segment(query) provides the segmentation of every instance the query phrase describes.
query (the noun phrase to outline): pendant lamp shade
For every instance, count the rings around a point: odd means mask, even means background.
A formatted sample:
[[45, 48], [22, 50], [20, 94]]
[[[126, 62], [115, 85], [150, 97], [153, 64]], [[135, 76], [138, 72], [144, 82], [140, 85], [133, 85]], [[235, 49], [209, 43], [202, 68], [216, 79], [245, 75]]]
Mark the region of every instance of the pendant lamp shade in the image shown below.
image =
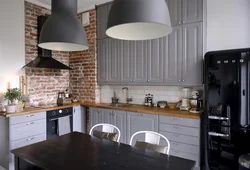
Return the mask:
[[125, 40], [145, 40], [159, 38], [167, 35], [171, 33], [172, 31], [171, 23], [170, 18], [169, 11], [165, 0], [114, 0], [109, 14], [108, 23], [106, 33], [109, 37]]
[[88, 44], [87, 37], [85, 31], [80, 22], [77, 16], [77, 0], [52, 0], [52, 13], [51, 15], [44, 24], [40, 34], [38, 46], [45, 49], [60, 51], [77, 51], [84, 50], [88, 49]]

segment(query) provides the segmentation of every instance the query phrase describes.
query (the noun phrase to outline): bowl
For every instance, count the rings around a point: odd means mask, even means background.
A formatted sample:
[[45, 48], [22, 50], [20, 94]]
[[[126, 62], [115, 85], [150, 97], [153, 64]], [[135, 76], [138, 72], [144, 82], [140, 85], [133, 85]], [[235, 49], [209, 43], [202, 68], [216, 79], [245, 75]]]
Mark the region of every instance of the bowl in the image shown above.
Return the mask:
[[167, 104], [167, 101], [158, 101], [158, 103], [157, 103], [160, 108], [166, 108]]
[[178, 103], [179, 102], [169, 102], [168, 105], [169, 109], [176, 109], [176, 107]]

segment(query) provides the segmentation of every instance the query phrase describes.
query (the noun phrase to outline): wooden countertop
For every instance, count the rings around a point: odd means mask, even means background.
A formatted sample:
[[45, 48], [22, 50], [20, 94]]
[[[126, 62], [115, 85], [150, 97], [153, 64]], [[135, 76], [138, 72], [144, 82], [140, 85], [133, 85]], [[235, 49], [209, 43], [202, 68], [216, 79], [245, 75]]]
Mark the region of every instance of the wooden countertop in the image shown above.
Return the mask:
[[162, 108], [156, 107], [149, 107], [142, 105], [129, 104], [127, 107], [118, 107], [110, 106], [110, 104], [100, 103], [81, 103], [81, 106], [90, 107], [104, 108], [108, 109], [121, 110], [132, 112], [136, 112], [150, 114], [154, 114], [166, 116], [180, 117], [183, 118], [200, 119], [202, 113], [196, 114], [198, 113], [192, 113], [185, 111], [181, 111], [177, 109]]
[[11, 113], [7, 114], [9, 113], [5, 114], [7, 113], [0, 113], [0, 116], [11, 117], [25, 115], [32, 114], [40, 112], [44, 112], [53, 110], [67, 108], [75, 106], [79, 106], [82, 104], [78, 103], [71, 103], [73, 104], [62, 106], [58, 106], [47, 108], [35, 107], [23, 108], [25, 109], [21, 112]]
[[40, 112], [44, 112], [57, 109], [61, 109], [76, 106], [80, 106], [102, 108], [110, 109], [127, 111], [132, 112], [136, 112], [150, 114], [154, 114], [166, 116], [180, 117], [183, 118], [200, 119], [200, 118], [202, 114], [192, 113], [185, 111], [181, 111], [177, 109], [160, 108], [156, 107], [147, 107], [142, 105], [138, 105], [130, 104], [125, 107], [118, 107], [110, 106], [109, 104], [101, 103], [71, 103], [73, 104], [62, 106], [57, 106], [49, 108], [41, 108], [35, 107], [25, 108], [24, 111], [15, 113], [8, 114], [0, 113], [0, 116], [11, 117], [24, 115], [37, 113]]

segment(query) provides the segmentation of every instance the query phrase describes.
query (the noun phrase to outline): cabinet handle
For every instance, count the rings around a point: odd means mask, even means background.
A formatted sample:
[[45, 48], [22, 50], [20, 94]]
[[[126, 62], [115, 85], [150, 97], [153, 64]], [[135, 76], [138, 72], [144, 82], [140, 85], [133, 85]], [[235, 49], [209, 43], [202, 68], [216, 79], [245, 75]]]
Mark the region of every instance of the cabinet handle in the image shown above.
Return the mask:
[[31, 115], [27, 115], [26, 117], [33, 117], [35, 115], [33, 114], [29, 114]]
[[185, 21], [183, 21], [183, 24], [185, 24]]
[[185, 80], [182, 80], [182, 82], [185, 82]]
[[133, 80], [130, 80], [131, 83]]
[[35, 123], [33, 122], [29, 123], [25, 124], [27, 125], [31, 125]]
[[174, 142], [173, 145], [178, 146], [179, 146], [179, 144]]
[[179, 135], [175, 134], [172, 135], [175, 137], [179, 137]]
[[26, 141], [30, 141], [34, 139], [34, 137], [33, 137], [26, 139]]
[[173, 126], [174, 129], [179, 129], [177, 130], [183, 129], [181, 127]]
[[149, 82], [150, 82], [150, 80], [146, 80]]
[[180, 82], [181, 82], [181, 80], [177, 80]]
[[181, 21], [178, 23], [181, 24]]

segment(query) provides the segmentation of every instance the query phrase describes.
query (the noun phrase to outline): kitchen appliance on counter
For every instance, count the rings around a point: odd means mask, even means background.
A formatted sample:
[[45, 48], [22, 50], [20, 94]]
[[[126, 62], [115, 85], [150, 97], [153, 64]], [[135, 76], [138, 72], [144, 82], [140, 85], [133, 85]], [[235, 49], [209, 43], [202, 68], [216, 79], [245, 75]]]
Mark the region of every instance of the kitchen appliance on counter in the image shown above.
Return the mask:
[[151, 94], [146, 94], [145, 97], [144, 105], [147, 106], [153, 106], [153, 95]]
[[192, 93], [192, 97], [188, 100], [190, 100], [190, 104], [191, 108], [189, 111], [189, 112], [194, 113], [201, 113], [203, 112], [202, 107], [202, 99], [201, 101], [200, 95], [198, 91], [193, 91]]
[[238, 50], [233, 50], [210, 52], [205, 55], [205, 122], [204, 127], [205, 151], [205, 164], [206, 170], [239, 170], [238, 163], [239, 156], [250, 152], [250, 54], [250, 49], [236, 49]]
[[190, 103], [189, 99], [190, 95], [190, 89], [188, 88], [183, 88], [182, 91], [182, 101], [180, 106], [180, 110], [188, 111], [190, 108]]
[[71, 107], [63, 109], [48, 111], [46, 112], [47, 122], [47, 139], [55, 138], [55, 137], [72, 132], [73, 130], [73, 108]]

